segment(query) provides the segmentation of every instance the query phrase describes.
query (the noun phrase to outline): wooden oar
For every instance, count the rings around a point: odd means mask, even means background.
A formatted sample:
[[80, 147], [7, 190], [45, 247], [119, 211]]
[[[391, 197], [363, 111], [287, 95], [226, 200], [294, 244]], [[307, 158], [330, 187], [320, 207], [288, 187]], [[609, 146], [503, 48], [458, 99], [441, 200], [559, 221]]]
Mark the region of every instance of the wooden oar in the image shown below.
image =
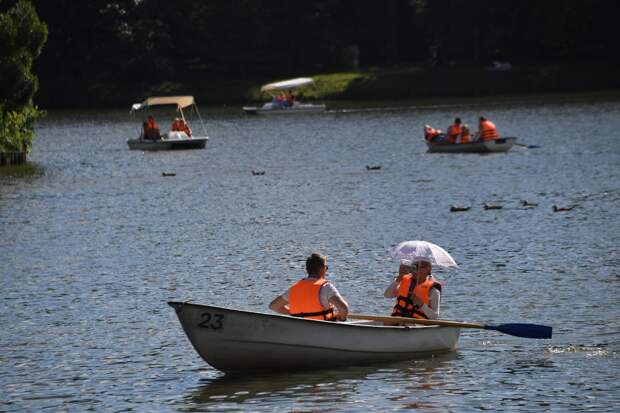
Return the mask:
[[540, 146], [536, 145], [530, 145], [519, 143], [515, 143], [517, 142], [513, 143], [518, 146], [524, 147], [532, 149], [533, 148], [540, 148]]
[[552, 327], [543, 325], [519, 323], [512, 323], [496, 325], [490, 325], [443, 320], [431, 320], [417, 319], [405, 317], [389, 316], [380, 316], [360, 314], [348, 314], [347, 318], [354, 319], [381, 321], [393, 323], [406, 323], [426, 325], [432, 325], [479, 329], [492, 330], [519, 337], [541, 339], [550, 339], [552, 336]]

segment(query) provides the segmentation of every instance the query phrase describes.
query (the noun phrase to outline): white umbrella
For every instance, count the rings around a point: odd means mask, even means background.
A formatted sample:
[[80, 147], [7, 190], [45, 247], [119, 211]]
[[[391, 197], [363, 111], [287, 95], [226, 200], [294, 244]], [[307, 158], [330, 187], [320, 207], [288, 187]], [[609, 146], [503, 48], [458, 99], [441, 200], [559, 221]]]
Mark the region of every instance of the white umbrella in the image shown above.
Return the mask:
[[387, 254], [391, 258], [400, 260], [401, 259], [407, 259], [415, 262], [420, 261], [429, 261], [431, 264], [445, 267], [453, 267], [458, 268], [458, 266], [449, 253], [439, 246], [430, 242], [424, 241], [415, 240], [411, 241], [405, 241], [390, 249]]

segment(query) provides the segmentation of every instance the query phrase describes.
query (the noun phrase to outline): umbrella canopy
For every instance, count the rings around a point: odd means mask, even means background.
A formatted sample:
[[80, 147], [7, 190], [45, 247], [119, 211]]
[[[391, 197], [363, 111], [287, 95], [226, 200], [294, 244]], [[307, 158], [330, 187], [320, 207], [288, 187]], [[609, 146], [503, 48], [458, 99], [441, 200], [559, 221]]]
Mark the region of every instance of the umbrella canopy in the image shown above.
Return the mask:
[[389, 250], [387, 254], [390, 258], [397, 259], [407, 259], [415, 262], [420, 261], [429, 261], [431, 264], [445, 267], [453, 267], [458, 268], [458, 266], [449, 253], [439, 246], [430, 242], [417, 240], [411, 241], [404, 241]]

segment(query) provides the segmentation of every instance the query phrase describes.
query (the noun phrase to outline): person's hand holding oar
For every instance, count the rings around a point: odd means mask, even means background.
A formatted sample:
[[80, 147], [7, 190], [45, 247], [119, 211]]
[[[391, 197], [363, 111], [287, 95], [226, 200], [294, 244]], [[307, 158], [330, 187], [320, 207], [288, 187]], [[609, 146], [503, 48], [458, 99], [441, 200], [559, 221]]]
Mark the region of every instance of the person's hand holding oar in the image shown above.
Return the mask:
[[548, 339], [552, 338], [552, 327], [543, 325], [520, 323], [512, 323], [495, 325], [491, 325], [444, 320], [435, 320], [417, 319], [405, 317], [368, 315], [360, 314], [350, 314], [348, 314], [348, 319], [354, 319], [380, 321], [391, 323], [431, 325], [444, 326], [463, 328], [472, 328], [477, 329], [492, 330], [518, 337], [541, 339]]

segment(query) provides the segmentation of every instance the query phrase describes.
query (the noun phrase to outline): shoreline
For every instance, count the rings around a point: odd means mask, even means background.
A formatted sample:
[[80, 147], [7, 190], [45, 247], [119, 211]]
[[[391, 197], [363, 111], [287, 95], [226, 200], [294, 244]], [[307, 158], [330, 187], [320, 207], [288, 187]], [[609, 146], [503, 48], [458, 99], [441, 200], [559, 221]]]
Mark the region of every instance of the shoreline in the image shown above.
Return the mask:
[[[620, 67], [616, 64], [591, 64], [583, 65], [542, 65], [517, 67], [508, 71], [496, 71], [481, 67], [407, 67], [375, 68], [354, 72], [306, 74], [315, 78], [317, 88], [304, 90], [306, 100], [318, 100], [329, 102], [328, 106], [337, 106], [340, 101], [358, 102], [377, 101], [431, 101], [444, 102], [489, 99], [501, 100], [518, 98], [525, 99], [547, 95], [582, 95], [620, 94], [620, 78], [617, 74]], [[207, 77], [195, 71], [177, 75], [178, 80], [163, 82], [152, 85], [129, 83], [88, 83], [70, 79], [40, 80], [41, 89], [35, 97], [35, 104], [44, 109], [83, 109], [126, 108], [147, 96], [166, 95], [193, 95], [200, 106], [242, 105], [266, 101], [267, 96], [260, 93], [260, 86], [265, 83], [288, 77], [276, 75], [270, 79], [234, 79]], [[292, 79], [303, 74], [288, 75]], [[66, 90], [77, 91], [69, 95]]]
[[[428, 98], [394, 99], [367, 99], [353, 100], [337, 99], [325, 100], [327, 107], [327, 112], [340, 112], [371, 111], [413, 109], [425, 110], [443, 107], [450, 107], [501, 104], [541, 104], [562, 102], [581, 102], [585, 100], [602, 101], [613, 101], [620, 100], [620, 89], [615, 90], [570, 92], [555, 92], [471, 97], [450, 97]], [[206, 112], [242, 112], [243, 103], [212, 103], [202, 104], [198, 102], [201, 113]], [[76, 109], [83, 112], [97, 112], [102, 110], [119, 111], [125, 111], [129, 109], [124, 106], [99, 108], [95, 107], [86, 107]], [[52, 113], [69, 112], [76, 108], [59, 107], [45, 110]]]

